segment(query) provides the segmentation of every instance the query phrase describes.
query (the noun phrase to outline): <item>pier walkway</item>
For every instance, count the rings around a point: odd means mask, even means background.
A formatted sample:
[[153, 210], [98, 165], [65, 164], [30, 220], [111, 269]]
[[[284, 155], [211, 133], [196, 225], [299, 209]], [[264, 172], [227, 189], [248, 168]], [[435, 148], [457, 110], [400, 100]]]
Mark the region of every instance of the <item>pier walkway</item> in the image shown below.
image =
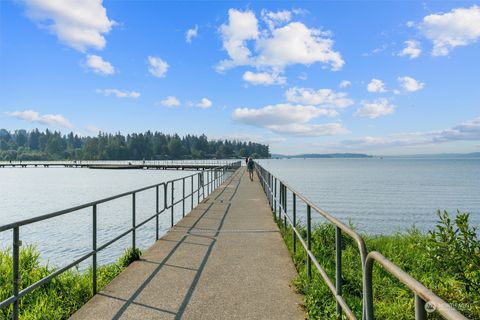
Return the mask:
[[71, 319], [304, 319], [305, 315], [300, 306], [302, 298], [295, 291], [291, 284], [296, 274], [290, 255], [272, 218], [272, 213], [257, 176], [251, 183], [243, 167], [238, 170], [209, 196], [142, 255], [141, 260], [134, 262], [105, 288], [73, 315]]

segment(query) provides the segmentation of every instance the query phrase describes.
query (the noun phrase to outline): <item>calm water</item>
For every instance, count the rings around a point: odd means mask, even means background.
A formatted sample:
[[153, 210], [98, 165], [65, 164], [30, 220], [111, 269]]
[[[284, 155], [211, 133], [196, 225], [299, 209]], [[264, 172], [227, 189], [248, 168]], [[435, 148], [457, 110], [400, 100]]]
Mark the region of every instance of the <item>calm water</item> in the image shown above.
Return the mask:
[[[154, 184], [193, 174], [193, 171], [157, 170], [98, 170], [74, 168], [0, 168], [0, 225], [60, 210]], [[69, 213], [56, 218], [26, 226], [20, 228], [20, 237], [24, 244], [35, 244], [40, 252], [42, 259], [52, 265], [60, 266], [70, 262], [91, 250], [92, 240], [92, 208]], [[98, 245], [105, 243], [130, 228], [132, 224], [132, 197], [128, 196], [103, 204], [99, 204], [97, 209], [98, 225]], [[155, 189], [136, 194], [136, 204], [137, 224], [154, 214], [156, 204]], [[103, 263], [115, 261], [127, 246], [131, 246], [131, 236], [128, 235], [99, 254], [99, 261]], [[154, 242], [155, 234], [155, 219], [137, 230], [137, 247], [146, 248]], [[11, 247], [12, 231], [0, 232], [0, 248]], [[162, 235], [170, 226], [170, 211], [160, 216], [160, 230]], [[180, 199], [182, 192], [181, 180], [175, 186], [175, 199]], [[179, 204], [175, 211], [175, 221], [181, 218], [183, 205]], [[190, 179], [186, 179], [186, 194], [191, 190]], [[188, 213], [191, 205], [190, 201], [186, 201], [185, 206]], [[160, 192], [160, 209], [163, 203], [163, 192]], [[197, 180], [194, 180], [194, 187], [197, 188]], [[194, 205], [196, 205], [197, 199], [195, 194]], [[170, 202], [170, 191], [167, 200]]]
[[266, 160], [260, 161], [264, 166], [323, 209], [345, 222], [352, 221], [356, 228], [363, 232], [376, 233], [390, 233], [404, 230], [414, 225], [424, 231], [432, 229], [437, 221], [436, 210], [441, 209], [454, 213], [458, 210], [470, 213], [473, 224], [479, 227], [480, 221], [480, 159], [429, 159], [369, 158], [367, 159], [304, 159]]

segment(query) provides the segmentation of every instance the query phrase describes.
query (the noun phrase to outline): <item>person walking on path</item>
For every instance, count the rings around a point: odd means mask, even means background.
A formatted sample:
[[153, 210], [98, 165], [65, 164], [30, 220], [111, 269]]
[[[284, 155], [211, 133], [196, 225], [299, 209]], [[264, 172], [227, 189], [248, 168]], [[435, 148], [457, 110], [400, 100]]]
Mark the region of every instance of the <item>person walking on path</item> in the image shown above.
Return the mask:
[[254, 162], [252, 158], [250, 156], [247, 163], [247, 167], [249, 174], [250, 180], [253, 181]]
[[249, 158], [248, 155], [245, 159], [245, 164], [248, 165]]

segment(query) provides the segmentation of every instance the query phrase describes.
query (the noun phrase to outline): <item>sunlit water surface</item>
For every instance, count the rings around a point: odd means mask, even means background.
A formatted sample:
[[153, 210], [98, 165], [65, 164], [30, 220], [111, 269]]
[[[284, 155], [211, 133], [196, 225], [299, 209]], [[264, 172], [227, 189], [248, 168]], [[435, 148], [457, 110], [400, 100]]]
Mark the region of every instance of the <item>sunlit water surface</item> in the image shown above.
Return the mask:
[[[0, 225], [34, 217], [108, 197], [196, 173], [195, 171], [157, 170], [96, 170], [84, 168], [20, 168], [0, 168]], [[92, 208], [90, 207], [47, 220], [20, 227], [20, 238], [24, 244], [35, 244], [43, 261], [56, 266], [62, 266], [92, 250]], [[97, 246], [104, 244], [132, 227], [132, 195], [98, 205], [97, 212]], [[155, 188], [136, 194], [136, 224], [155, 214], [156, 206]], [[132, 242], [132, 235], [128, 235], [100, 253], [98, 258], [100, 263], [114, 262]], [[155, 219], [137, 230], [136, 245], [141, 248], [147, 248], [155, 241]], [[159, 222], [160, 236], [170, 227], [170, 210], [160, 216]], [[10, 247], [12, 242], [12, 231], [0, 232], [0, 249]], [[180, 199], [182, 195], [182, 181], [175, 184], [175, 199]], [[175, 210], [175, 221], [181, 219], [183, 209], [180, 203]], [[192, 180], [186, 179], [186, 194], [190, 193]], [[163, 206], [163, 190], [159, 190], [160, 210]], [[190, 211], [191, 205], [190, 198], [185, 202], [186, 212]], [[197, 205], [197, 195], [195, 194], [193, 205]], [[167, 197], [170, 203], [170, 189]], [[197, 188], [197, 178], [193, 186]]]
[[[414, 225], [423, 231], [432, 230], [438, 219], [436, 212], [439, 208], [455, 214], [457, 210], [470, 213], [472, 225], [480, 226], [480, 159], [436, 159], [368, 158], [366, 159], [277, 159], [259, 161], [262, 165], [304, 195], [320, 208], [325, 210], [346, 223], [351, 221], [358, 230], [369, 233], [382, 234], [404, 231]], [[305, 218], [305, 208], [299, 203], [299, 216]], [[321, 222], [317, 214], [312, 213], [312, 217]], [[292, 198], [288, 198], [290, 206]]]

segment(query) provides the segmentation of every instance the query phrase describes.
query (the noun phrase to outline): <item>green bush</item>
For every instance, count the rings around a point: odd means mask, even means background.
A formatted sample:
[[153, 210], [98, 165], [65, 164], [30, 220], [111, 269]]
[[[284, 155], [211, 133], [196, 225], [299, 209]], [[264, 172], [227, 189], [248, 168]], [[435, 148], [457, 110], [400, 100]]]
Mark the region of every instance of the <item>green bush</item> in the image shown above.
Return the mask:
[[[67, 319], [92, 297], [92, 267], [83, 272], [72, 270], [67, 271], [26, 295], [20, 301], [20, 319], [28, 320], [41, 319]], [[33, 246], [23, 246], [20, 251], [20, 275], [21, 279], [20, 290], [27, 287], [54, 272], [55, 268], [40, 264], [39, 254]], [[137, 249], [127, 249], [118, 262], [99, 267], [97, 271], [97, 287], [100, 291], [131, 262], [139, 258], [141, 252]], [[0, 252], [0, 302], [12, 296], [12, 276], [13, 272], [12, 257], [8, 249]], [[12, 315], [12, 305], [7, 308], [0, 309], [0, 319], [10, 319]]]
[[480, 242], [477, 237], [477, 229], [469, 225], [469, 214], [457, 212], [454, 224], [447, 212], [438, 211], [438, 215], [440, 220], [435, 230], [429, 232], [428, 250], [431, 258], [437, 266], [452, 274], [458, 281], [462, 283], [467, 292], [480, 291]]
[[[368, 251], [378, 251], [453, 306], [467, 317], [473, 319], [480, 319], [480, 260], [479, 241], [476, 229], [469, 226], [468, 215], [458, 213], [453, 224], [447, 212], [439, 213], [440, 220], [434, 231], [424, 234], [414, 227], [405, 233], [377, 236], [363, 235]], [[337, 319], [334, 296], [312, 264], [313, 275], [310, 280], [306, 271], [306, 252], [297, 240], [297, 252], [293, 253], [293, 240], [291, 227], [285, 227], [282, 221], [276, 219], [298, 272], [298, 275], [294, 282], [298, 291], [304, 295], [305, 309], [309, 319]], [[412, 319], [414, 315], [414, 295], [408, 288], [376, 264], [373, 270], [374, 306], [376, 319]], [[342, 267], [343, 297], [358, 319], [362, 317], [362, 272], [359, 252], [354, 241], [342, 233]], [[312, 251], [329, 278], [335, 283], [335, 227], [330, 224], [319, 224], [312, 227]], [[442, 319], [437, 313], [430, 313], [427, 319]], [[299, 226], [299, 231], [306, 240], [306, 228]]]

